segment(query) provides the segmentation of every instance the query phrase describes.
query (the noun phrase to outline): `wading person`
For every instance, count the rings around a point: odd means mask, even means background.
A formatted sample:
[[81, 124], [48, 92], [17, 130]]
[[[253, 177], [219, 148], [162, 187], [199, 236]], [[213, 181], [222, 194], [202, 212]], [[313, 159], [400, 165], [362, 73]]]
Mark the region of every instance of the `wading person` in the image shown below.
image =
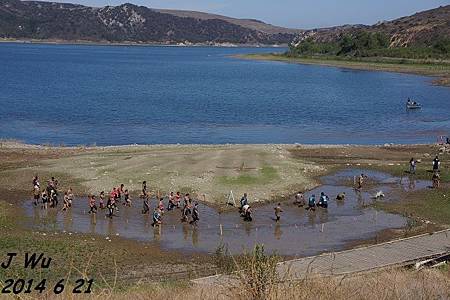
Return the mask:
[[50, 207], [55, 208], [58, 206], [58, 201], [57, 194], [55, 190], [56, 189], [51, 188], [50, 191], [50, 199], [51, 203]]
[[74, 195], [71, 187], [70, 186], [67, 192], [68, 207], [69, 209], [72, 205], [74, 197]]
[[117, 199], [119, 202], [122, 201], [122, 195], [124, 195], [124, 184], [121, 184], [117, 189]]
[[415, 174], [416, 172], [416, 162], [414, 158], [411, 158], [409, 163], [410, 167], [410, 174]]
[[61, 211], [65, 211], [69, 209], [70, 205], [69, 207], [69, 199], [68, 192], [66, 192], [64, 193], [63, 202], [63, 207]]
[[244, 206], [249, 204], [248, 203], [247, 193], [244, 193], [243, 197], [240, 200], [240, 210], [242, 211]]
[[170, 192], [168, 199], [168, 203], [167, 210], [170, 211], [174, 209], [175, 205], [174, 200], [175, 202], [175, 197], [173, 192]]
[[41, 192], [40, 191], [39, 185], [35, 184], [37, 185], [34, 185], [33, 192], [33, 203], [35, 207], [36, 205], [37, 207], [38, 203], [40, 196]]
[[186, 222], [188, 221], [188, 217], [191, 213], [191, 211], [190, 211], [188, 202], [187, 202], [185, 198], [183, 209], [182, 207], [181, 223], [182, 222]]
[[345, 194], [346, 196], [345, 192], [343, 192], [339, 193], [336, 197], [337, 202], [338, 201], [342, 201], [345, 200]]
[[317, 205], [318, 207], [327, 208], [328, 208], [328, 203], [329, 197], [323, 192], [321, 192], [321, 197], [320, 195], [319, 201]]
[[100, 209], [104, 209], [106, 208], [105, 203], [104, 204], [105, 195], [104, 191], [101, 191], [99, 197], [99, 207]]
[[180, 208], [181, 196], [180, 192], [178, 192], [180, 191], [176, 192], [175, 199], [175, 204], [177, 208]]
[[252, 211], [249, 205], [247, 204], [243, 206], [242, 211], [243, 220], [249, 222], [253, 221], [252, 220]]
[[305, 204], [304, 194], [303, 193], [299, 191], [295, 196], [295, 199], [294, 204], [300, 206], [298, 207], [303, 207]]
[[143, 207], [142, 214], [146, 214], [150, 212], [150, 206], [148, 196], [145, 196], [143, 202]]
[[111, 197], [111, 195], [108, 199], [107, 204], [108, 214], [107, 216], [112, 219], [114, 211], [114, 207], [115, 203], [114, 197]]
[[158, 207], [162, 215], [164, 212], [164, 205], [162, 196], [159, 200]]
[[89, 198], [89, 205], [90, 211], [89, 209], [89, 214], [96, 214], [97, 212], [96, 200], [94, 195], [90, 195]]
[[155, 208], [153, 213], [152, 220], [153, 218], [153, 223], [150, 225], [154, 227], [155, 226], [160, 226], [162, 222], [161, 219], [161, 213], [159, 209], [160, 208]]
[[40, 184], [39, 182], [38, 175], [36, 175], [33, 177], [32, 183], [33, 189], [36, 185], [37, 186], [40, 188]]
[[48, 195], [46, 191], [43, 191], [41, 196], [42, 202], [42, 209], [48, 209], [48, 205], [49, 199]]
[[432, 177], [432, 185], [434, 189], [438, 189], [440, 186], [440, 176], [438, 172], [435, 172]]
[[143, 181], [142, 183], [142, 187], [141, 198], [145, 199], [148, 196], [147, 185], [146, 181]]
[[132, 202], [131, 199], [128, 189], [125, 189], [124, 194], [124, 202], [123, 204], [129, 207], [131, 207]]
[[310, 196], [308, 200], [308, 207], [305, 209], [309, 210], [313, 210], [314, 211], [316, 207], [316, 203], [315, 194], [314, 194]]
[[192, 219], [190, 223], [192, 225], [197, 225], [197, 223], [199, 220], [199, 214], [198, 207], [198, 203], [196, 202], [193, 207], [192, 212]]
[[363, 174], [360, 174], [357, 179], [357, 189], [360, 190], [362, 189], [364, 183], [366, 178], [367, 178], [367, 176]]
[[283, 212], [282, 208], [281, 207], [281, 203], [277, 203], [279, 204], [274, 208], [275, 214], [275, 218], [276, 222], [279, 222], [281, 217], [281, 212]]

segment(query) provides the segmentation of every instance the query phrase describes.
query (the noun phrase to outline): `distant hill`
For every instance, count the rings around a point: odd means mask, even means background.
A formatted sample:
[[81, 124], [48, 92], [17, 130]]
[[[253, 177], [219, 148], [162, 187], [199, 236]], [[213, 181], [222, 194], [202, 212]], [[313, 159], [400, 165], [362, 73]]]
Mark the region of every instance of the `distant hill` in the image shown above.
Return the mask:
[[119, 6], [109, 6], [98, 8], [73, 4], [30, 1], [8, 0], [0, 0], [0, 38], [15, 39], [30, 39], [76, 41], [150, 43], [173, 44], [181, 43], [188, 44], [219, 44], [223, 43], [242, 44], [288, 44], [302, 31], [273, 26], [257, 20], [239, 19], [197, 12], [169, 10], [157, 10], [127, 3]]
[[294, 45], [309, 38], [316, 42], [322, 43], [335, 42], [341, 39], [342, 35], [354, 35], [362, 31], [377, 33], [381, 33], [385, 35], [389, 38], [391, 47], [425, 46], [430, 45], [437, 40], [442, 39], [450, 39], [450, 5], [417, 13], [411, 16], [403, 17], [395, 20], [380, 22], [372, 26], [364, 25], [349, 25], [309, 30], [301, 32], [294, 40]]
[[219, 15], [194, 11], [176, 10], [158, 9], [154, 9], [159, 12], [170, 14], [181, 17], [187, 17], [204, 20], [218, 19], [250, 29], [262, 32], [269, 34], [297, 34], [302, 32], [305, 30], [297, 29], [293, 29], [275, 26], [270, 24], [265, 23], [259, 20], [251, 19], [238, 19]]

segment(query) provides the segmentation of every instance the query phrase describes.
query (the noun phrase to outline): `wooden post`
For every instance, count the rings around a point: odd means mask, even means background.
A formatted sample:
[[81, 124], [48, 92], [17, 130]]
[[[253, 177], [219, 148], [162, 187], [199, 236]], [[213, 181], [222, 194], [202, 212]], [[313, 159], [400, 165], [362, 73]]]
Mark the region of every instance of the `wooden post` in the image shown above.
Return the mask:
[[324, 228], [324, 223], [322, 223], [321, 227], [321, 231], [323, 234]]
[[223, 231], [222, 224], [220, 224], [219, 228], [220, 226], [220, 235], [222, 236], [223, 235]]

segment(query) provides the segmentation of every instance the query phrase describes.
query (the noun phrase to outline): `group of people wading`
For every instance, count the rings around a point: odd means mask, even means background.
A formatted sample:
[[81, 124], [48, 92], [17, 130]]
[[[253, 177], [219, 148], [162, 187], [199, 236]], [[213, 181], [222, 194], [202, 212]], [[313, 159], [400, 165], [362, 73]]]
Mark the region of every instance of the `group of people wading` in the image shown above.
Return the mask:
[[[153, 221], [152, 226], [158, 226], [162, 224], [162, 218], [165, 210], [170, 211], [177, 209], [181, 209], [181, 222], [188, 222], [192, 225], [196, 225], [200, 219], [199, 217], [198, 202], [193, 202], [188, 192], [182, 197], [180, 192], [170, 192], [168, 196], [168, 203], [166, 207], [164, 203], [164, 197], [157, 197], [158, 201], [158, 205], [153, 209], [152, 217]], [[119, 204], [128, 207], [132, 207], [132, 199], [130, 194], [123, 184], [117, 187], [113, 187], [111, 191], [107, 196], [103, 190], [99, 193], [98, 197], [93, 194], [88, 194], [88, 214], [97, 214], [99, 210], [107, 210], [105, 216], [111, 219], [116, 215], [114, 213], [119, 211]], [[58, 181], [53, 177], [49, 180], [46, 188], [42, 190], [39, 180], [39, 176], [35, 175], [32, 182], [33, 188], [33, 205], [37, 207], [41, 199], [41, 209], [58, 208]], [[150, 214], [150, 201], [153, 195], [148, 191], [146, 181], [143, 181], [140, 197], [143, 201], [143, 205], [142, 214]], [[63, 206], [61, 211], [66, 211], [72, 207], [74, 195], [71, 187], [64, 194]]]
[[[162, 224], [162, 219], [165, 211], [172, 211], [178, 208], [181, 212], [181, 222], [186, 222], [192, 225], [196, 225], [200, 219], [199, 214], [198, 202], [193, 201], [189, 193], [183, 195], [179, 192], [171, 192], [165, 197], [160, 197], [159, 192], [156, 198], [158, 202], [152, 213], [153, 226], [158, 226]], [[102, 190], [98, 196], [91, 194], [88, 195], [88, 200], [89, 214], [96, 214], [100, 210], [107, 210], [106, 217], [113, 219], [114, 213], [119, 210], [118, 204], [122, 203], [123, 206], [132, 207], [132, 199], [129, 192], [125, 187], [124, 183], [117, 187], [113, 187], [111, 191], [108, 195]], [[53, 177], [47, 181], [47, 186], [42, 188], [37, 175], [32, 179], [33, 191], [33, 205], [37, 207], [41, 199], [41, 209], [58, 208], [58, 180]], [[311, 211], [318, 209], [328, 209], [329, 200], [329, 196], [322, 192], [318, 198], [313, 193], [306, 202], [303, 192], [298, 192], [295, 196], [294, 204]], [[244, 221], [251, 222], [253, 219], [253, 212], [246, 192], [240, 200], [239, 212]], [[150, 214], [151, 209], [150, 202], [153, 197], [147, 188], [147, 182], [143, 181], [140, 196], [143, 202], [142, 214]], [[433, 188], [439, 188], [440, 182], [440, 162], [437, 155], [432, 163], [433, 167]], [[72, 207], [74, 198], [72, 188], [69, 188], [64, 194], [62, 211], [67, 211]], [[354, 187], [357, 192], [361, 190], [367, 178], [363, 173], [354, 177]], [[279, 203], [274, 207], [275, 221], [280, 222], [282, 212], [281, 203]], [[415, 174], [417, 161], [412, 157], [409, 163], [410, 169], [410, 174]], [[345, 198], [345, 192], [336, 195], [336, 201], [343, 201]], [[166, 197], [167, 199], [167, 205], [163, 204]]]

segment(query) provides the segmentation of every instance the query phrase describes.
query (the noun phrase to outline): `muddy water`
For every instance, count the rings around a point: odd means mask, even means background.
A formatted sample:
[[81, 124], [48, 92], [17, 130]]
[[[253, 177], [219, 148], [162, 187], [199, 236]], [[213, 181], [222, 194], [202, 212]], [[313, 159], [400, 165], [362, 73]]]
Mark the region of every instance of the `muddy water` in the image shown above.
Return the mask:
[[[118, 236], [144, 241], [152, 241], [160, 244], [162, 248], [189, 251], [214, 252], [220, 243], [226, 244], [231, 253], [237, 253], [245, 249], [250, 249], [257, 243], [263, 243], [269, 252], [275, 251], [280, 254], [301, 256], [342, 249], [350, 241], [372, 238], [381, 230], [391, 228], [399, 228], [405, 225], [406, 219], [400, 216], [376, 211], [366, 206], [374, 201], [372, 197], [377, 191], [382, 190], [386, 196], [383, 201], [391, 201], [401, 196], [402, 191], [426, 188], [430, 183], [425, 181], [401, 179], [379, 172], [351, 169], [322, 178], [323, 185], [305, 194], [305, 198], [314, 193], [318, 197], [323, 190], [331, 199], [327, 210], [322, 209], [312, 212], [293, 205], [291, 199], [282, 203], [283, 212], [279, 224], [274, 221], [274, 203], [254, 207], [254, 221], [250, 223], [242, 221], [237, 211], [233, 211], [220, 214], [214, 209], [203, 204], [199, 205], [200, 221], [197, 227], [180, 223], [181, 210], [175, 210], [164, 214], [161, 232], [151, 226], [151, 216], [141, 214], [142, 204], [140, 199], [135, 200], [132, 207], [119, 206], [119, 211], [112, 220], [105, 217], [106, 211], [99, 211], [96, 216], [87, 214], [88, 208], [87, 199], [76, 199], [72, 209], [66, 213], [50, 209], [46, 211], [32, 207], [28, 201], [24, 207], [30, 218], [30, 225], [36, 230], [50, 229], [62, 231], [66, 233], [73, 232], [95, 233], [112, 238]], [[361, 193], [352, 188], [353, 177], [363, 172], [371, 178]], [[339, 192], [346, 192], [346, 199], [342, 202], [334, 201]], [[156, 206], [156, 201], [152, 201], [152, 207]], [[222, 225], [222, 236], [220, 232], [220, 225]]]

